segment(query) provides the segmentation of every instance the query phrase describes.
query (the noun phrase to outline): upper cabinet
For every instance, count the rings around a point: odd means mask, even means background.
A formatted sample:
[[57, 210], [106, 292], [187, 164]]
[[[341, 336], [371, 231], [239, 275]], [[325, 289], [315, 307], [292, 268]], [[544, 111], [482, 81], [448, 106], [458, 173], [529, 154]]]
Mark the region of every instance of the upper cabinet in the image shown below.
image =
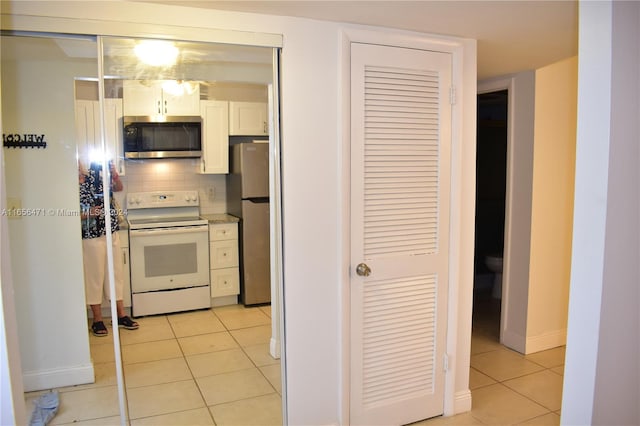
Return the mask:
[[267, 104], [262, 102], [232, 102], [229, 102], [229, 135], [234, 136], [263, 136], [268, 135]]
[[228, 101], [203, 100], [200, 104], [201, 106], [202, 126], [202, 151], [200, 172], [207, 174], [225, 174], [229, 172], [228, 123]]
[[[90, 100], [76, 100], [75, 105], [76, 129], [76, 135], [79, 153], [91, 156], [91, 151], [97, 151], [101, 150], [101, 127], [99, 102]], [[110, 159], [115, 161], [117, 171], [121, 175], [125, 174], [123, 151], [122, 133], [123, 123], [123, 108], [122, 99], [108, 98], [104, 99], [105, 117], [105, 127], [106, 147]]]
[[161, 116], [165, 115], [182, 116], [200, 116], [200, 90], [198, 82], [179, 82], [172, 80], [124, 80], [123, 88], [124, 116]]

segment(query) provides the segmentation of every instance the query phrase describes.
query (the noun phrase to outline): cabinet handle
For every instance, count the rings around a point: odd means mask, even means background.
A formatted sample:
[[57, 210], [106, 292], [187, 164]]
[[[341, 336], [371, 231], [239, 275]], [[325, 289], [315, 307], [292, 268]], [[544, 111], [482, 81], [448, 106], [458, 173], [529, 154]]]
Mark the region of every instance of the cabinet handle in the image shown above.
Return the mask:
[[165, 99], [164, 104], [164, 113], [167, 114], [167, 102]]
[[123, 264], [126, 265], [127, 263], [126, 258], [126, 254], [125, 252], [121, 253], [123, 254]]
[[159, 115], [161, 112], [161, 102], [162, 101], [158, 100], [157, 105], [157, 111]]

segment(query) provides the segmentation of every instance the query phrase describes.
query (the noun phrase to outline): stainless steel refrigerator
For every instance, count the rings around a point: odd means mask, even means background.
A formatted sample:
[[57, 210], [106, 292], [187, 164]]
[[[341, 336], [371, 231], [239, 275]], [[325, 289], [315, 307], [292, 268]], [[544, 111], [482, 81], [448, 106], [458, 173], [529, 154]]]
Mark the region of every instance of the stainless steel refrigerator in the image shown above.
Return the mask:
[[226, 196], [228, 212], [240, 218], [239, 235], [240, 265], [240, 301], [246, 305], [253, 305], [270, 303], [271, 292], [270, 287], [270, 239], [269, 176], [269, 145], [265, 141], [233, 144], [230, 148], [230, 170], [226, 180]]

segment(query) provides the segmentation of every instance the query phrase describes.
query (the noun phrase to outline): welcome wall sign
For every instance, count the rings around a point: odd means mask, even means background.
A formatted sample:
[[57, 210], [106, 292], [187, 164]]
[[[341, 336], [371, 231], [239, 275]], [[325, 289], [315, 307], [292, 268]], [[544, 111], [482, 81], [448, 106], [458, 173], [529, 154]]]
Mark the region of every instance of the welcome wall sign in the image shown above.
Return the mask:
[[2, 134], [3, 144], [4, 147], [15, 148], [40, 148], [45, 149], [47, 145], [44, 134], [27, 134], [10, 133], [8, 134]]

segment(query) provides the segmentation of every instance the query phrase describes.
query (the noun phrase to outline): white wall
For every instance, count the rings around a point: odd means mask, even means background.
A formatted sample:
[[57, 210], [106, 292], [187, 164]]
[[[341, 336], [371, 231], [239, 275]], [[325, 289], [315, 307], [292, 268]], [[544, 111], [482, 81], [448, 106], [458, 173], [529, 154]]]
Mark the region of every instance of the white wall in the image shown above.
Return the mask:
[[638, 172], [640, 131], [639, 127], [640, 109], [640, 4], [636, 2], [585, 2], [580, 3], [578, 119], [573, 250], [567, 347], [561, 420], [563, 424], [605, 424], [636, 425], [640, 423], [639, 401], [640, 317], [640, 301], [638, 285], [640, 278], [638, 263], [640, 256], [640, 178]]
[[[247, 36], [253, 32], [284, 34], [284, 44], [282, 52], [282, 147], [284, 250], [284, 294], [288, 419], [289, 424], [338, 424], [343, 420], [348, 407], [344, 389], [341, 336], [344, 327], [341, 294], [348, 283], [343, 281], [345, 260], [340, 255], [349, 252], [343, 248], [341, 189], [344, 185], [341, 155], [343, 151], [339, 114], [341, 107], [339, 75], [341, 24], [293, 18], [199, 10], [133, 3], [84, 3], [81, 9], [76, 4], [17, 2], [11, 7], [38, 15], [78, 17], [83, 21], [66, 22], [65, 30], [99, 31], [109, 26], [101, 21], [112, 21], [109, 25], [116, 28], [123, 15], [130, 20], [140, 19], [162, 25], [171, 25], [176, 22], [186, 22], [195, 27], [240, 30]], [[470, 331], [471, 268], [461, 265], [460, 279], [470, 283], [459, 296], [462, 301], [458, 311], [462, 333], [458, 334], [460, 356], [455, 370], [455, 392], [468, 395], [468, 355]], [[472, 222], [460, 236], [459, 247], [468, 255], [472, 243]], [[475, 47], [466, 45], [464, 66], [471, 70], [475, 81]], [[475, 115], [475, 86], [465, 94], [463, 86], [461, 98]], [[459, 201], [469, 216], [473, 210], [473, 192], [467, 189], [463, 199]], [[473, 140], [473, 119], [463, 117], [464, 123], [472, 123], [464, 132], [465, 141]], [[462, 187], [474, 179], [461, 172]], [[153, 33], [154, 25], [140, 26], [140, 31]], [[458, 153], [468, 165], [472, 161], [467, 152]], [[472, 262], [472, 256], [467, 256], [467, 261]]]
[[[78, 210], [78, 196], [73, 94], [73, 77], [95, 68], [95, 64], [84, 61], [62, 63], [34, 60], [11, 62], [4, 56], [2, 74], [4, 108], [3, 119], [3, 133], [29, 133], [44, 134], [48, 146], [44, 149], [5, 149], [6, 197], [20, 199], [22, 208], [31, 210], [35, 215], [9, 220], [11, 260], [21, 358], [25, 391], [89, 382], [93, 381], [93, 369], [90, 359], [84, 297], [79, 220], [78, 216], [62, 216], [57, 209]], [[16, 40], [22, 47], [27, 40]], [[7, 48], [10, 41], [4, 40], [3, 48]]]
[[574, 171], [577, 75], [577, 58], [570, 58], [535, 71], [529, 71], [479, 82], [479, 93], [508, 89], [509, 95], [507, 208], [504, 256], [501, 340], [504, 345], [522, 353], [531, 353], [565, 344], [573, 209], [573, 181]]
[[525, 354], [552, 348], [566, 344], [566, 326], [568, 307], [572, 233], [575, 163], [575, 146], [577, 111], [577, 56], [536, 70], [533, 178], [529, 280]]

